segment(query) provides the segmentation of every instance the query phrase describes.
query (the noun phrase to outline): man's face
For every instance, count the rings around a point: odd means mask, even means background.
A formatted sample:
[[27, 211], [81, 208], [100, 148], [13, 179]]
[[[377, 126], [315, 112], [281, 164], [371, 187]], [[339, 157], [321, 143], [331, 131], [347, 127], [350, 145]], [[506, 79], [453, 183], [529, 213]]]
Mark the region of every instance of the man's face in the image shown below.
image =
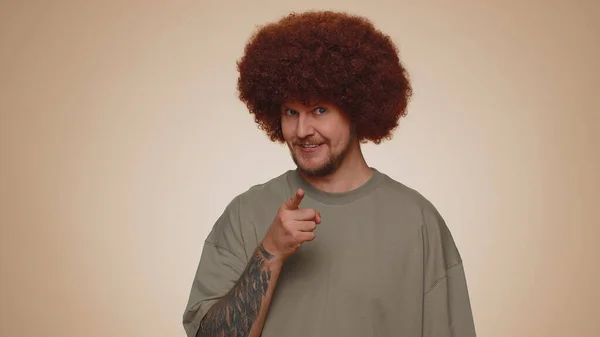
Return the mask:
[[334, 173], [344, 160], [351, 147], [353, 139], [351, 129], [351, 123], [343, 112], [335, 106], [330, 104], [313, 104], [307, 105], [297, 102], [286, 102], [282, 107], [282, 116], [281, 121], [283, 136], [290, 150], [293, 160], [300, 171], [307, 175], [315, 177], [322, 177]]

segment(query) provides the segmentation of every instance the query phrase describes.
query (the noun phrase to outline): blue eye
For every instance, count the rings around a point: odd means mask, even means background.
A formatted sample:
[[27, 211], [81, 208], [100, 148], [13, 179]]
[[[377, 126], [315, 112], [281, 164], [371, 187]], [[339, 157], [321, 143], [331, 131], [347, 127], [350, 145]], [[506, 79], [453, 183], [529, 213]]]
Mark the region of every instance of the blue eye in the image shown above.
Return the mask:
[[293, 115], [297, 113], [295, 110], [290, 109], [286, 109], [285, 112], [288, 115]]
[[316, 112], [319, 114], [324, 114], [327, 110], [326, 108], [320, 107], [316, 109]]

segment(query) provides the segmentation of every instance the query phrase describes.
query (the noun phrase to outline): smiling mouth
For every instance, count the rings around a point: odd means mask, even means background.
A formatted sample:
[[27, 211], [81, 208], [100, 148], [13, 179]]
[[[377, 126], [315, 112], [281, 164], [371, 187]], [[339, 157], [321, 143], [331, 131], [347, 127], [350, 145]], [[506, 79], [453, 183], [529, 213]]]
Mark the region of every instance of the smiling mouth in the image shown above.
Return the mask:
[[324, 144], [299, 144], [299, 147], [302, 152], [308, 153], [316, 151]]

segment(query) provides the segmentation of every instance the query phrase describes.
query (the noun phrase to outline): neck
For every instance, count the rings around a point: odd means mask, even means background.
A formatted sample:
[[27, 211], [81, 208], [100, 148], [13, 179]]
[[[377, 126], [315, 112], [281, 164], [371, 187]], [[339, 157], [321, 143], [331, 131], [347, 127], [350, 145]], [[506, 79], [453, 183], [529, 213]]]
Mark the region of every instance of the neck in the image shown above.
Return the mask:
[[346, 157], [337, 170], [333, 173], [324, 177], [313, 177], [301, 174], [304, 179], [316, 188], [329, 193], [342, 193], [350, 191], [359, 187], [368, 181], [372, 177], [373, 172], [366, 162], [363, 155], [359, 144], [356, 144]]

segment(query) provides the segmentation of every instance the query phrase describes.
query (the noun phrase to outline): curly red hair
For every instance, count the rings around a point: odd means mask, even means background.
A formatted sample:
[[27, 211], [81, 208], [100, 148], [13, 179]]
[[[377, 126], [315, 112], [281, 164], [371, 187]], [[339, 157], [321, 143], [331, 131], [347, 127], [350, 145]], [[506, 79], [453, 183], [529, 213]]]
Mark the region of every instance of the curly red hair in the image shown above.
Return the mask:
[[298, 13], [293, 13], [275, 22], [263, 26], [255, 32], [245, 47], [245, 53], [237, 64], [239, 73], [238, 88], [240, 100], [245, 103], [260, 129], [264, 130], [272, 141], [284, 142], [281, 127], [281, 105], [287, 101], [324, 101], [337, 106], [346, 113], [355, 126], [356, 135], [361, 142], [370, 141], [378, 145], [382, 140], [391, 138], [393, 130], [398, 126], [399, 118], [406, 115], [406, 110], [412, 91], [407, 72], [399, 60], [398, 49], [388, 36], [376, 29], [368, 19], [344, 13], [327, 11]]

